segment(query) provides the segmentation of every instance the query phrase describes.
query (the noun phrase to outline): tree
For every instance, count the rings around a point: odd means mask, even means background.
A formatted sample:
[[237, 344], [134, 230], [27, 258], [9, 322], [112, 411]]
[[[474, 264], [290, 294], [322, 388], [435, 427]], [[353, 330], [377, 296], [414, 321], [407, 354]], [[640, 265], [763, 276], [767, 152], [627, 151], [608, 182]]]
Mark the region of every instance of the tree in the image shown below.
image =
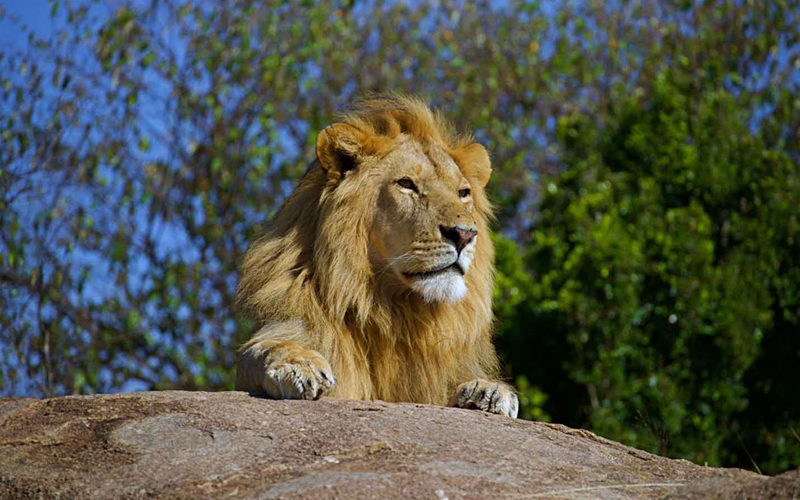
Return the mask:
[[[506, 348], [514, 369], [521, 368], [551, 397], [553, 417], [587, 425], [601, 434], [652, 451], [710, 464], [741, 463], [745, 453], [735, 434], [777, 433], [790, 438], [792, 425], [798, 426], [798, 405], [782, 402], [784, 428], [780, 430], [752, 413], [773, 405], [765, 401], [748, 411], [749, 396], [761, 397], [759, 385], [781, 390], [786, 382], [753, 362], [778, 353], [762, 351], [762, 341], [780, 333], [786, 340], [797, 336], [797, 306], [795, 285], [788, 285], [786, 275], [796, 276], [800, 168], [785, 152], [770, 148], [743, 120], [731, 93], [694, 88], [692, 80], [669, 72], [659, 78], [652, 96], [624, 99], [604, 130], [598, 130], [581, 114], [563, 118], [559, 124], [566, 169], [548, 182], [541, 203], [541, 217], [524, 260], [534, 276], [517, 323], [529, 325], [530, 335], [509, 339]], [[563, 354], [530, 370], [530, 360], [554, 352]], [[775, 471], [774, 461], [761, 463]], [[783, 458], [790, 448], [784, 441]]]

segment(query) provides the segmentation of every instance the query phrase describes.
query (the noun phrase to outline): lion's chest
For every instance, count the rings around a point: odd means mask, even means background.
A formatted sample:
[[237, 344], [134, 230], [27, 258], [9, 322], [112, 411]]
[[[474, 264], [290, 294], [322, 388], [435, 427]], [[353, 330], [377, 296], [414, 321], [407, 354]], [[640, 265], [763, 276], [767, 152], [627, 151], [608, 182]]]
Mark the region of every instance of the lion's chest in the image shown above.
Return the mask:
[[411, 339], [387, 339], [372, 344], [364, 359], [365, 375], [370, 381], [370, 393], [368, 398], [394, 402], [412, 402], [430, 404], [445, 404], [448, 398], [454, 369], [453, 364], [455, 357], [444, 349], [448, 346], [443, 342], [433, 342], [413, 338]]

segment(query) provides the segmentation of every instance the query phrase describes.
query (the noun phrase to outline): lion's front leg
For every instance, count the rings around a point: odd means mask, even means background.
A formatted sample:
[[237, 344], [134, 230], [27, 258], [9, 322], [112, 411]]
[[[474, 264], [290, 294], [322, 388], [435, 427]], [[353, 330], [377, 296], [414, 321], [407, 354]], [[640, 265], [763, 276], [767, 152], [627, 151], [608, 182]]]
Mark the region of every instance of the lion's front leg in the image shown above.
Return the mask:
[[275, 399], [300, 399], [315, 400], [331, 390], [336, 382], [329, 363], [319, 352], [305, 348], [296, 342], [278, 342], [263, 340], [249, 345], [242, 354], [237, 365], [236, 389], [250, 392], [263, 393]]
[[518, 399], [512, 388], [506, 384], [499, 382], [493, 382], [482, 379], [478, 379], [458, 385], [447, 406], [480, 410], [516, 418], [518, 414]]

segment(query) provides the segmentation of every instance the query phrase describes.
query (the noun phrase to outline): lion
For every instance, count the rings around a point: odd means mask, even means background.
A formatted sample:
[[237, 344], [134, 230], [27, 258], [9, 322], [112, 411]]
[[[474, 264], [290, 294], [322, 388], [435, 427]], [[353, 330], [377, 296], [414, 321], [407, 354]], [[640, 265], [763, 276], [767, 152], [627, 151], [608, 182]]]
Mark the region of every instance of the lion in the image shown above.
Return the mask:
[[324, 395], [338, 398], [446, 405], [517, 417], [519, 403], [513, 388], [497, 379], [499, 364], [491, 339], [494, 248], [487, 228], [493, 211], [484, 189], [492, 174], [488, 152], [469, 135], [457, 133], [449, 122], [418, 99], [397, 95], [366, 98], [317, 135], [316, 158], [262, 236], [253, 242], [243, 258], [237, 295], [239, 307], [263, 325], [242, 348], [237, 364], [236, 389], [280, 399], [317, 399]]

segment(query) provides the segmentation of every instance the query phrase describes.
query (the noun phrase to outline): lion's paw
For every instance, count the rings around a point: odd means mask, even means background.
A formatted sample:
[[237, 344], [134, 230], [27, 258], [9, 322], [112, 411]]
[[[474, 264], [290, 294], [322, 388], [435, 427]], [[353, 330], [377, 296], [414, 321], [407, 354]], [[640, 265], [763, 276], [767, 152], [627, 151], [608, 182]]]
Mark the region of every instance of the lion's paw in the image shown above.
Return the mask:
[[449, 402], [449, 406], [463, 408], [480, 410], [516, 418], [518, 414], [518, 399], [515, 393], [508, 385], [497, 382], [490, 382], [481, 378], [460, 384], [455, 391]]
[[288, 352], [280, 352], [267, 366], [264, 382], [264, 388], [269, 396], [278, 399], [297, 399], [316, 400], [332, 389], [336, 382], [328, 362], [319, 352], [309, 349], [292, 349]]

